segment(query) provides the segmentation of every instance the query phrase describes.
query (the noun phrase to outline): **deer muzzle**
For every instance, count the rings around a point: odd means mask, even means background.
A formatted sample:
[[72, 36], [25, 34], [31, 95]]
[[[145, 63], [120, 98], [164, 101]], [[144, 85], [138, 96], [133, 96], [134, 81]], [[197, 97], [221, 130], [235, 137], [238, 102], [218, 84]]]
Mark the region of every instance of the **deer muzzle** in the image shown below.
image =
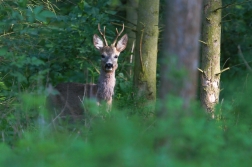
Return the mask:
[[112, 71], [113, 69], [113, 64], [111, 63], [106, 63], [105, 66], [105, 70], [108, 71]]

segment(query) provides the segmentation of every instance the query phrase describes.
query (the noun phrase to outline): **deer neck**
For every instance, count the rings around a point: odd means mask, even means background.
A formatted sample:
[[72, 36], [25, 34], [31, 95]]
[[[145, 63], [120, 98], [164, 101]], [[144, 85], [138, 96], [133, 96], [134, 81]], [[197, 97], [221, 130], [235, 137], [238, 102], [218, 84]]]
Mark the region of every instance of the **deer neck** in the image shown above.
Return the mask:
[[97, 97], [99, 101], [104, 101], [108, 102], [112, 100], [112, 96], [114, 95], [114, 89], [116, 81], [115, 76], [115, 71], [114, 71], [110, 73], [107, 73], [104, 71], [102, 69], [98, 80], [98, 88]]

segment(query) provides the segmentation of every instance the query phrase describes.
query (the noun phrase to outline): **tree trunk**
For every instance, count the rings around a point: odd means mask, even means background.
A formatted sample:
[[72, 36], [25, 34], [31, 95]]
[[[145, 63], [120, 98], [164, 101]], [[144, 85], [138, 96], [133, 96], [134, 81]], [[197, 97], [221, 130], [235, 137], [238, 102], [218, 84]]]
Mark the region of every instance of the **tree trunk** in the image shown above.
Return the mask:
[[[126, 18], [129, 22], [126, 23], [126, 26], [136, 28], [138, 15], [137, 16], [138, 2], [140, 0], [127, 0], [126, 14]], [[130, 47], [131, 54], [129, 58], [130, 65], [133, 61], [134, 52], [136, 37], [136, 32], [132, 31], [132, 29], [127, 29], [126, 28], [129, 39], [128, 42], [128, 48]], [[132, 66], [129, 66], [129, 68], [127, 70], [129, 78], [131, 78], [132, 74]]]
[[201, 102], [208, 112], [213, 112], [215, 105], [219, 102], [220, 84], [220, 57], [221, 35], [221, 10], [214, 11], [223, 4], [221, 0], [204, 0], [204, 8], [203, 21], [202, 40], [204, 44], [202, 44], [202, 65], [201, 70], [202, 68], [201, 79]]
[[[159, 16], [159, 0], [139, 0], [138, 16], [137, 29], [136, 52], [135, 60], [134, 75], [134, 84], [136, 88], [137, 97], [143, 97], [147, 99], [149, 104], [156, 101], [156, 72], [158, 45], [158, 36], [159, 32], [158, 28]], [[150, 110], [154, 111], [155, 107], [151, 107]]]
[[[199, 56], [199, 42], [198, 42], [200, 33], [201, 17], [201, 10], [202, 0], [175, 0], [173, 1], [168, 1], [166, 21], [166, 25], [165, 29], [163, 47], [161, 70], [161, 84], [160, 91], [159, 95], [162, 103], [166, 105], [167, 99], [167, 95], [169, 94], [183, 99], [183, 108], [188, 109], [193, 99], [195, 99], [197, 90], [197, 71]], [[159, 113], [162, 115], [168, 113], [166, 108], [164, 106]]]

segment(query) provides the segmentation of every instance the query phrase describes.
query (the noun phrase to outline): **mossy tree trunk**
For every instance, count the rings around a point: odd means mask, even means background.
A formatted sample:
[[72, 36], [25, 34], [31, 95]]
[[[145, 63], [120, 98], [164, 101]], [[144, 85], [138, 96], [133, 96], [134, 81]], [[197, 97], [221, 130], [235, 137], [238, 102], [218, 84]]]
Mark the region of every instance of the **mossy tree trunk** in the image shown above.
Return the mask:
[[202, 71], [201, 76], [201, 98], [201, 102], [202, 104], [208, 112], [213, 112], [215, 105], [219, 102], [220, 84], [220, 58], [221, 36], [221, 10], [215, 10], [222, 6], [222, 0], [204, 0], [203, 20], [202, 39], [203, 42], [202, 47], [202, 58], [201, 67]]
[[[159, 18], [159, 0], [139, 0], [138, 17], [137, 28], [136, 51], [135, 59], [134, 76], [134, 84], [136, 88], [136, 97], [143, 97], [148, 100], [148, 104], [155, 103], [156, 99], [156, 70], [157, 62], [158, 42], [158, 38], [159, 32], [158, 28]], [[151, 107], [150, 110], [154, 111], [155, 107]]]
[[[159, 96], [163, 105], [159, 113], [161, 116], [169, 114], [165, 104], [168, 102], [169, 104], [169, 97], [177, 97], [182, 98], [183, 106], [182, 106], [185, 110], [181, 112], [189, 111], [190, 103], [196, 98], [197, 86], [197, 76], [198, 72], [197, 70], [199, 59], [199, 41], [201, 22], [201, 18], [202, 0], [176, 0], [172, 1], [168, 1], [167, 8], [165, 33], [164, 34], [164, 40], [162, 48], [161, 80], [161, 84]], [[167, 96], [168, 94], [173, 96]]]

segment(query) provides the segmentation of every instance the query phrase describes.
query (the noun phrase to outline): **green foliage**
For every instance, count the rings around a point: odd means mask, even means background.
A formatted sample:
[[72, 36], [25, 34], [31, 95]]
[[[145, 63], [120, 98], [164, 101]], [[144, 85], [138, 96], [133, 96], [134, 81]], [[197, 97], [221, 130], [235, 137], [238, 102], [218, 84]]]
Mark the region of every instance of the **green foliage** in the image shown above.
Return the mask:
[[[102, 118], [97, 117], [93, 118], [91, 126], [75, 125], [75, 128], [70, 129], [66, 126], [58, 125], [53, 125], [50, 121], [42, 120], [47, 115], [40, 114], [39, 119], [33, 119], [33, 128], [27, 128], [23, 131], [23, 127], [17, 128], [17, 136], [18, 140], [10, 145], [7, 139], [11, 137], [7, 135], [8, 128], [2, 129], [0, 149], [0, 166], [71, 166], [75, 165], [96, 166], [203, 166], [249, 166], [251, 163], [250, 157], [251, 155], [250, 151], [252, 147], [251, 134], [250, 114], [251, 106], [249, 101], [242, 101], [234, 105], [226, 103], [218, 109], [219, 113], [216, 114], [218, 119], [214, 120], [209, 120], [202, 110], [196, 105], [191, 105], [192, 115], [184, 115], [181, 99], [174, 97], [170, 97], [166, 104], [170, 110], [171, 116], [158, 119], [154, 117], [150, 118], [144, 118], [138, 115], [128, 116], [122, 111], [115, 108], [114, 112], [110, 113], [110, 117]], [[36, 113], [44, 113], [44, 96], [30, 95], [21, 95], [22, 103], [16, 104], [22, 111], [25, 108], [26, 113], [22, 113], [15, 121], [13, 118], [8, 118], [8, 124], [20, 122], [22, 115], [31, 116], [36, 110]], [[251, 94], [251, 90], [247, 89], [247, 95]], [[238, 99], [245, 94], [241, 94]], [[58, 128], [54, 126], [62, 126]]]
[[[39, 95], [46, 95], [45, 88], [50, 84], [55, 85], [61, 82], [96, 82], [99, 69], [99, 53], [94, 49], [92, 39], [93, 34], [98, 33], [97, 24], [108, 25], [106, 31], [107, 38], [110, 42], [115, 34], [115, 28], [108, 24], [111, 22], [119, 22], [114, 16], [117, 12], [115, 10], [117, 2], [104, 0], [92, 1], [74, 0], [66, 2], [56, 1], [22, 0], [16, 0], [10, 1], [6, 0], [0, 2], [0, 39], [0, 104], [1, 116], [0, 131], [7, 135], [6, 142], [14, 142], [17, 138], [19, 130], [25, 127], [29, 128], [33, 126], [36, 118], [40, 113], [33, 107], [42, 101]], [[25, 99], [35, 103], [30, 106], [24, 106]], [[31, 94], [35, 98], [29, 98], [25, 96]], [[45, 106], [44, 101], [40, 108]]]
[[[223, 5], [226, 6], [226, 4], [232, 4], [226, 8], [222, 9], [222, 36], [221, 59], [223, 66], [226, 60], [227, 61], [224, 68], [227, 67], [231, 67], [230, 71], [223, 73], [222, 79], [225, 81], [228, 80], [233, 80], [234, 77], [242, 78], [247, 75], [248, 71], [242, 59], [239, 55], [237, 46], [240, 45], [244, 57], [248, 62], [252, 61], [251, 56], [250, 58], [251, 52], [251, 38], [252, 34], [251, 25], [251, 19], [252, 15], [251, 13], [252, 3], [250, 2], [240, 3], [244, 1], [230, 0], [223, 0]], [[229, 86], [224, 83], [223, 87]], [[243, 65], [234, 66], [239, 64]]]
[[2, 104], [14, 107], [10, 103], [16, 101], [21, 92], [39, 92], [44, 94], [43, 89], [50, 84], [55, 85], [61, 82], [80, 82], [84, 83], [97, 81], [99, 66], [99, 53], [94, 49], [92, 39], [93, 34], [97, 33], [97, 24], [108, 25], [106, 31], [107, 38], [110, 42], [115, 34], [115, 28], [109, 25], [110, 22], [119, 22], [114, 16], [117, 12], [115, 11], [116, 5], [115, 1], [108, 1], [104, 0], [94, 1], [74, 1], [68, 2], [50, 1], [42, 1], [16, 0], [14, 1], [4, 1], [0, 3], [1, 11], [0, 36], [1, 40], [0, 45], [0, 76], [1, 87], [5, 88], [0, 90], [1, 96]]
[[[2, 19], [0, 27], [1, 41], [0, 55], [2, 58], [0, 71], [3, 72], [2, 75], [8, 74], [4, 81], [7, 87], [12, 85], [12, 89], [20, 89], [24, 90], [31, 87], [43, 86], [48, 84], [48, 82], [57, 83], [66, 81], [85, 82], [95, 81], [97, 77], [97, 69], [99, 65], [97, 61], [99, 56], [92, 45], [92, 35], [97, 32], [97, 24], [99, 23], [103, 25], [116, 20], [110, 17], [111, 14], [116, 14], [112, 7], [109, 11], [107, 7], [115, 2], [101, 0], [99, 1], [90, 1], [90, 3], [84, 1], [76, 2], [78, 7], [68, 3], [64, 5], [55, 2], [55, 4], [49, 2], [31, 1], [15, 1], [12, 3], [6, 0], [2, 8]], [[114, 35], [114, 31], [108, 26], [107, 34], [109, 41]], [[87, 68], [91, 75], [84, 78], [83, 74]], [[59, 5], [62, 9], [60, 10], [54, 5]], [[15, 85], [21, 84], [19, 88]], [[71, 5], [70, 10], [67, 6]], [[9, 10], [12, 8], [16, 10]]]

